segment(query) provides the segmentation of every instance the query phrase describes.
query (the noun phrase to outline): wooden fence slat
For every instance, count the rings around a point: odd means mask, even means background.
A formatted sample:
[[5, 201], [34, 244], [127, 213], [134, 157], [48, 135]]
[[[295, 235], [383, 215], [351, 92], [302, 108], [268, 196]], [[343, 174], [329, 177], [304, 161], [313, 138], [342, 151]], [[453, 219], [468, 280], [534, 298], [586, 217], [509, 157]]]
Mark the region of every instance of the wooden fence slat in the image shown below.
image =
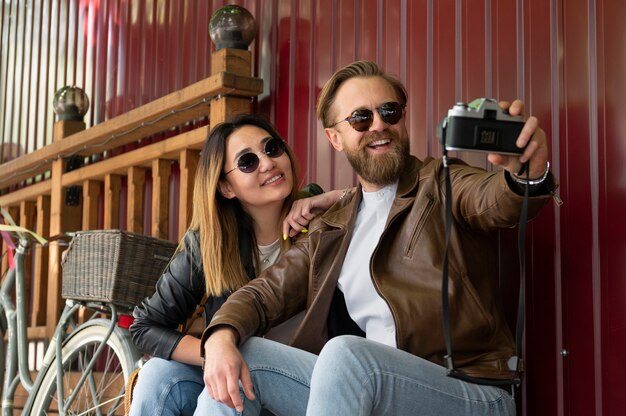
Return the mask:
[[153, 161], [152, 166], [152, 216], [151, 235], [159, 238], [168, 239], [169, 223], [168, 215], [169, 197], [169, 181], [171, 170], [171, 161], [159, 159]]
[[104, 229], [120, 229], [119, 213], [120, 203], [121, 181], [121, 175], [107, 174], [104, 181]]
[[101, 193], [102, 182], [95, 180], [85, 180], [83, 183], [83, 213], [82, 217], [83, 221], [82, 230], [93, 230], [98, 228], [98, 224], [99, 216], [98, 218], [99, 197]]
[[[37, 246], [34, 252], [35, 263], [33, 285], [33, 300], [31, 317], [30, 321], [32, 327], [45, 325], [46, 315], [47, 312], [45, 303], [46, 297], [46, 290], [48, 282], [48, 268], [49, 256], [47, 247]], [[36, 232], [45, 238], [49, 237], [50, 223], [50, 197], [46, 195], [40, 195], [37, 199], [37, 223]]]
[[145, 168], [133, 166], [128, 169], [128, 188], [127, 211], [127, 231], [138, 233], [143, 233], [144, 210], [145, 182]]
[[180, 177], [179, 212], [178, 239], [181, 240], [184, 235], [186, 230], [189, 225], [191, 218], [191, 212], [193, 204], [193, 194], [194, 180], [199, 158], [199, 152], [192, 150], [183, 150], [180, 154]]

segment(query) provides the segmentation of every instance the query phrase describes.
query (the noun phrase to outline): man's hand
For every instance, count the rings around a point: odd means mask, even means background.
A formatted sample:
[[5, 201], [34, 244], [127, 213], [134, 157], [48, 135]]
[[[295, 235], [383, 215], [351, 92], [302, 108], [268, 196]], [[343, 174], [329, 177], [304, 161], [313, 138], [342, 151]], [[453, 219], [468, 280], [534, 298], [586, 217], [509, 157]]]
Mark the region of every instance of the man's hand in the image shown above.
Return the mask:
[[215, 400], [235, 409], [239, 412], [243, 412], [244, 407], [239, 388], [239, 381], [241, 381], [245, 396], [250, 400], [255, 400], [250, 372], [237, 347], [237, 335], [232, 328], [225, 326], [217, 329], [207, 340], [204, 345], [205, 350], [204, 381], [210, 396]]
[[342, 194], [342, 190], [337, 190], [294, 201], [290, 210], [283, 222], [283, 238], [296, 236], [299, 232], [307, 232], [306, 227], [315, 216], [325, 211], [336, 202], [337, 202]]
[[[531, 116], [527, 120], [515, 144], [520, 148], [526, 147], [521, 156], [494, 154], [488, 154], [488, 160], [493, 164], [502, 167], [512, 174], [517, 176], [524, 162], [529, 161], [529, 177], [531, 180], [541, 178], [546, 170], [549, 154], [549, 149], [545, 133], [539, 126], [537, 118]], [[499, 103], [500, 107], [507, 109], [511, 115], [523, 115], [524, 107], [523, 101], [516, 100], [511, 104], [504, 101]], [[525, 174], [519, 177], [525, 179]]]

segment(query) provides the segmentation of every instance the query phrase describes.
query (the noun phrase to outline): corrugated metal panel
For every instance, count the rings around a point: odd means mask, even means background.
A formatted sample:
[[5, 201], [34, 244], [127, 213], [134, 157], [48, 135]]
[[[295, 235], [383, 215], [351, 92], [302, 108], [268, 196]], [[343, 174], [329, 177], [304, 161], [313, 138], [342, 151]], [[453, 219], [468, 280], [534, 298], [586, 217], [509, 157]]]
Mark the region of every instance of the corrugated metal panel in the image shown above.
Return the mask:
[[626, 368], [626, 357], [623, 352], [626, 345], [626, 290], [626, 263], [625, 259], [626, 224], [622, 213], [626, 204], [626, 123], [621, 110], [623, 106], [623, 93], [626, 89], [626, 64], [625, 53], [626, 37], [622, 28], [626, 12], [626, 2], [606, 1], [599, 2], [596, 12], [598, 68], [597, 73], [598, 155], [598, 247], [593, 251], [600, 256], [599, 272], [602, 285], [602, 347], [604, 355], [602, 380], [603, 390], [603, 412], [607, 415], [616, 415], [624, 410], [624, 386], [621, 369]]
[[[624, 169], [626, 124], [620, 114], [626, 59], [622, 23], [626, 14], [626, 5], [620, 0], [294, 0], [236, 1], [250, 10], [257, 19], [259, 32], [253, 47], [255, 74], [266, 81], [256, 110], [269, 116], [294, 148], [301, 163], [304, 182], [316, 181], [326, 188], [342, 188], [357, 181], [345, 159], [331, 149], [315, 116], [315, 102], [320, 89], [334, 70], [356, 59], [374, 59], [405, 83], [411, 96], [407, 113], [413, 154], [423, 157], [441, 152], [433, 131], [439, 119], [454, 102], [482, 96], [525, 99], [528, 111], [539, 117], [552, 142], [552, 161], [561, 181], [561, 194], [566, 203], [561, 209], [547, 209], [529, 228], [528, 323], [526, 337], [527, 374], [523, 396], [524, 414], [545, 415], [620, 414], [624, 404], [620, 369], [626, 365], [622, 352], [626, 345], [624, 297], [626, 293], [623, 237], [626, 225], [622, 219], [626, 183]], [[45, 0], [33, 2], [6, 0], [1, 2], [0, 129], [3, 157], [12, 157], [39, 148], [50, 141], [53, 118], [51, 103], [55, 89], [74, 82], [86, 90], [93, 105], [85, 120], [91, 126], [209, 75], [212, 46], [206, 33], [211, 12], [229, 2], [181, 0]], [[484, 155], [462, 154], [471, 164], [489, 167]], [[515, 241], [515, 233], [502, 233], [503, 245]], [[503, 264], [503, 272], [516, 273], [513, 260]], [[557, 354], [563, 347], [571, 353], [565, 360]], [[508, 300], [517, 289], [505, 285]]]

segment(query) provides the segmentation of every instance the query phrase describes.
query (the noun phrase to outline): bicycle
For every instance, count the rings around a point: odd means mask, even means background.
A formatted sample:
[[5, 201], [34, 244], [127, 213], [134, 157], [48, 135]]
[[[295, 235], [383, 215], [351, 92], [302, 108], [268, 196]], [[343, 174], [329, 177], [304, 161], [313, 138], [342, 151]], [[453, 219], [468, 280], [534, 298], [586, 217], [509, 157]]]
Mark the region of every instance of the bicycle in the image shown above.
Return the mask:
[[[4, 349], [4, 343], [0, 343], [0, 356], [5, 357], [4, 375], [0, 372], [3, 381], [2, 416], [13, 415], [13, 399], [19, 383], [29, 393], [22, 415], [46, 415], [50, 414], [69, 415], [112, 415], [123, 414], [123, 400], [126, 381], [133, 370], [140, 366], [143, 358], [132, 343], [128, 329], [118, 325], [121, 317], [129, 316], [131, 310], [124, 310], [111, 303], [74, 300], [68, 299], [55, 329], [53, 337], [46, 349], [42, 366], [33, 382], [28, 367], [26, 328], [26, 303], [24, 258], [32, 240], [38, 240], [33, 232], [13, 225], [1, 227], [18, 238], [14, 259], [15, 267], [9, 270], [0, 287], [0, 325], [3, 335], [8, 332], [6, 356]], [[80, 308], [86, 308], [96, 312], [90, 319], [78, 326], [74, 319], [75, 312]], [[15, 293], [15, 304], [10, 296]], [[46, 245], [45, 240], [40, 240], [39, 244]]]

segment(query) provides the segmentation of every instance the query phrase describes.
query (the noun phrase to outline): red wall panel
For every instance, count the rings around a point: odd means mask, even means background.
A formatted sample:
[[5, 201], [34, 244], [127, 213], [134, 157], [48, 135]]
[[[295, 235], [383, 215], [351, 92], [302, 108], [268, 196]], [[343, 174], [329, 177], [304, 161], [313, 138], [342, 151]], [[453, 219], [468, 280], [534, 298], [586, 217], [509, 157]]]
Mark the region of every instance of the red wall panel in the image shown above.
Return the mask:
[[626, 15], [626, 3], [620, 2], [602, 1], [596, 11], [599, 31], [597, 84], [598, 88], [598, 186], [599, 240], [597, 249], [600, 255], [599, 270], [602, 282], [603, 316], [601, 334], [603, 354], [603, 376], [601, 381], [603, 388], [603, 413], [611, 415], [623, 412], [626, 393], [626, 387], [622, 380], [622, 369], [626, 368], [626, 358], [623, 353], [626, 342], [626, 288], [626, 237], [626, 224], [623, 218], [623, 209], [626, 205], [626, 124], [621, 110], [625, 86], [626, 61], [624, 57], [624, 46], [626, 39], [623, 29], [623, 22]]
[[[37, 2], [17, 0], [1, 2], [0, 121], [0, 157], [13, 157], [49, 144], [54, 117], [50, 107], [54, 90], [72, 82], [84, 87], [93, 103], [85, 121], [90, 126], [209, 76], [212, 47], [207, 29], [212, 11], [229, 2], [246, 6], [257, 19], [259, 31], [252, 48], [255, 75], [264, 79], [264, 90], [257, 100], [256, 110], [269, 116], [293, 147], [301, 165], [303, 182], [316, 181], [326, 188], [342, 188], [357, 181], [346, 159], [332, 150], [315, 115], [315, 103], [322, 85], [336, 69], [356, 59], [374, 59], [406, 84], [410, 99], [407, 110], [412, 152], [421, 157], [440, 154], [434, 126], [454, 102], [488, 95], [503, 99], [524, 98], [528, 112], [538, 117], [552, 144], [552, 166], [561, 183], [562, 207], [550, 206], [530, 225], [527, 248], [527, 320], [525, 340], [526, 375], [520, 401], [522, 415], [616, 415], [624, 413], [626, 389], [621, 381], [621, 369], [626, 368], [626, 282], [625, 222], [622, 213], [626, 201], [625, 144], [626, 125], [621, 114], [621, 99], [626, 86], [626, 38], [621, 27], [626, 16], [626, 3], [620, 0], [264, 0], [217, 1], [169, 0], [44, 0]], [[511, 321], [514, 317], [517, 286], [516, 231], [501, 232], [502, 285]], [[475, 165], [491, 168], [484, 155], [463, 152], [458, 155]]]

